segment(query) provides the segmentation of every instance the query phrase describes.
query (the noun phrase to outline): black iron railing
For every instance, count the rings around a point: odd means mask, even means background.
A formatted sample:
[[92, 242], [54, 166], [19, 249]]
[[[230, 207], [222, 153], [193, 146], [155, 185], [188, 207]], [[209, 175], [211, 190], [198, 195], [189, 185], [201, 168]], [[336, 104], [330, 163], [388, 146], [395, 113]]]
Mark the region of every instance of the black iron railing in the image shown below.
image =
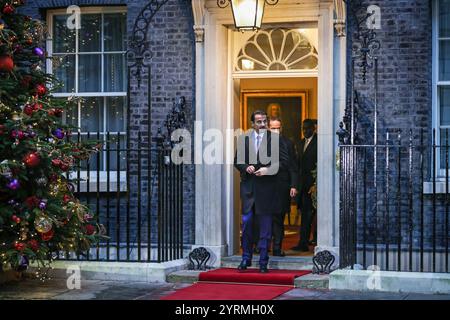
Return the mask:
[[375, 145], [341, 145], [339, 161], [340, 171], [340, 268], [359, 266], [365, 268], [376, 266], [381, 270], [433, 272], [449, 272], [449, 220], [450, 194], [449, 163], [449, 134], [447, 129], [441, 133], [441, 143], [437, 144], [434, 130], [431, 143], [426, 143], [423, 130], [414, 134], [410, 131], [405, 138], [400, 132], [394, 133], [386, 132], [384, 139]]
[[[67, 175], [74, 188], [75, 195], [85, 203], [95, 215], [98, 223], [104, 226], [106, 238], [102, 238], [98, 244], [85, 252], [76, 254], [67, 252], [58, 254], [59, 259], [93, 260], [98, 261], [122, 261], [161, 262], [183, 258], [184, 243], [183, 238], [183, 193], [184, 175], [183, 164], [175, 164], [171, 158], [172, 149], [179, 141], [171, 141], [171, 135], [174, 130], [185, 127], [185, 101], [182, 97], [174, 105], [166, 120], [151, 143], [142, 136], [141, 132], [137, 132], [137, 139], [130, 139], [118, 132], [88, 133], [85, 138], [99, 140], [103, 134], [106, 138], [101, 150], [87, 161], [78, 161], [76, 166], [77, 170]], [[83, 135], [79, 133], [71, 138], [81, 141]]]

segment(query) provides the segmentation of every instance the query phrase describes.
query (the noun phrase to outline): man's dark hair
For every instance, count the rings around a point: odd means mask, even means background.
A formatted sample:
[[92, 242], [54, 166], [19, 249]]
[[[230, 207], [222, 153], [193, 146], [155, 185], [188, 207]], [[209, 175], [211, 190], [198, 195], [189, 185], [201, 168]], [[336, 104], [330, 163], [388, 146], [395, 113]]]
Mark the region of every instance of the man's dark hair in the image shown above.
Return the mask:
[[267, 113], [265, 111], [259, 110], [257, 110], [253, 112], [251, 116], [251, 122], [254, 122], [255, 120], [255, 116], [258, 115], [266, 115], [267, 117]]
[[303, 122], [303, 126], [306, 127], [314, 127], [316, 123], [316, 121], [312, 119], [304, 119]]
[[279, 124], [282, 124], [282, 122], [280, 118], [278, 117], [271, 117], [269, 121], [269, 123], [273, 121], [277, 121], [281, 123]]

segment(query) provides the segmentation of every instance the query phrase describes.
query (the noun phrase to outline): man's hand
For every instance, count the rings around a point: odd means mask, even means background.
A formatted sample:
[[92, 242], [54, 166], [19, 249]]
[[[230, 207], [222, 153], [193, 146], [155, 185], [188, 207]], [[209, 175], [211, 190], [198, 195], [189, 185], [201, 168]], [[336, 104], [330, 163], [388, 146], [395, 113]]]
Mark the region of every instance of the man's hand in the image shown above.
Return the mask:
[[296, 196], [297, 194], [298, 193], [296, 188], [291, 188], [290, 191], [290, 197], [292, 197], [292, 198]]
[[253, 174], [255, 171], [255, 167], [253, 166], [249, 166], [248, 168], [247, 166], [246, 172], [250, 174]]
[[266, 167], [263, 167], [261, 168], [255, 172], [255, 175], [258, 176], [263, 176], [267, 174], [268, 170]]

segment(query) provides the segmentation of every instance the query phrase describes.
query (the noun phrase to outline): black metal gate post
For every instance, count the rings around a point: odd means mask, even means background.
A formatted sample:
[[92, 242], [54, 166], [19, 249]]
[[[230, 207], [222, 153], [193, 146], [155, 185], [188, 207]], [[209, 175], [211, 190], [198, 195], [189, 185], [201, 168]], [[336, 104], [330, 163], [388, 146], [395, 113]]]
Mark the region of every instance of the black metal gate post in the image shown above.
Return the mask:
[[[375, 230], [377, 229], [378, 211], [377, 202], [377, 153], [378, 116], [377, 112], [378, 104], [377, 100], [378, 94], [378, 67], [377, 58], [373, 53], [381, 47], [373, 29], [363, 29], [362, 26], [372, 14], [367, 13], [360, 19], [357, 12], [363, 8], [362, 1], [353, 1], [348, 3], [348, 9], [351, 13], [354, 20], [355, 32], [351, 38], [355, 43], [352, 49], [351, 66], [351, 82], [349, 90], [350, 99], [347, 104], [343, 120], [340, 124], [340, 129], [335, 133], [339, 136], [340, 204], [340, 234], [339, 238], [340, 258], [340, 268], [352, 268], [357, 260], [357, 241], [358, 233], [357, 222], [359, 206], [358, 201], [359, 178], [358, 171], [358, 164], [363, 160], [364, 171], [363, 180], [364, 187], [363, 202], [363, 232], [364, 246], [366, 246], [366, 187], [367, 177], [365, 172], [367, 159], [365, 149], [358, 149], [358, 140], [356, 129], [357, 123], [356, 119], [357, 115], [356, 105], [358, 105], [358, 94], [355, 87], [355, 63], [360, 72], [362, 80], [366, 82], [368, 69], [373, 68], [375, 73], [374, 80], [374, 118], [373, 122], [374, 132], [373, 159], [374, 164], [373, 175], [374, 200], [371, 212], [376, 225]], [[376, 241], [375, 239], [374, 255], [375, 265], [377, 260]], [[366, 259], [364, 251], [363, 261], [365, 265]]]
[[185, 113], [186, 103], [185, 98], [181, 97], [174, 105], [171, 111], [167, 116], [163, 127], [159, 128], [156, 139], [158, 154], [158, 212], [157, 216], [158, 248], [158, 262], [183, 258], [183, 164], [175, 163], [173, 158], [172, 151], [177, 144], [182, 142], [182, 136], [176, 141], [172, 140], [172, 135], [176, 129], [184, 129], [186, 124], [186, 117]]

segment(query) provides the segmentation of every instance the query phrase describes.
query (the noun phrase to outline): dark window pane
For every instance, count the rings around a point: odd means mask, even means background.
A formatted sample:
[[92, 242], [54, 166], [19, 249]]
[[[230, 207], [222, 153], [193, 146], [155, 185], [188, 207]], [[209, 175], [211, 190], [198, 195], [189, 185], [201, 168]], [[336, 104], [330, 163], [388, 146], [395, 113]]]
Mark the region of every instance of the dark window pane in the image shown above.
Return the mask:
[[442, 81], [449, 81], [450, 79], [450, 40], [443, 40], [439, 41], [440, 48], [439, 49], [439, 80]]
[[[441, 169], [446, 169], [446, 157], [447, 157], [449, 158], [449, 162], [450, 162], [450, 148], [447, 150], [446, 146], [448, 143], [449, 147], [450, 147], [450, 129], [441, 129], [440, 132], [440, 144], [439, 142], [440, 147], [436, 150], [440, 152], [440, 165]], [[449, 130], [448, 132], [448, 136], [446, 136], [446, 131]], [[450, 168], [450, 164], [449, 165], [449, 170]], [[449, 152], [448, 156], [447, 155]]]
[[[100, 171], [105, 170], [103, 164], [103, 160], [104, 154], [103, 156], [102, 152], [98, 152], [91, 155], [91, 157], [87, 160], [85, 160], [81, 161], [81, 170], [87, 170], [89, 169], [91, 179], [95, 179], [96, 175], [95, 170], [96, 172], [98, 167]], [[81, 140], [84, 141], [103, 141], [103, 134], [102, 136], [101, 134], [99, 139], [97, 139], [97, 133], [89, 135], [89, 139], [87, 134], [81, 135]], [[100, 159], [100, 166], [98, 166], [98, 156]], [[89, 167], [88, 169], [88, 165], [89, 163]]]
[[52, 61], [53, 73], [58, 80], [61, 81], [62, 87], [55, 88], [55, 92], [61, 93], [62, 92], [66, 93], [75, 91], [75, 55], [67, 55], [63, 56], [59, 55], [54, 55]]
[[79, 52], [97, 52], [101, 51], [101, 32], [100, 34], [101, 26], [101, 14], [83, 14], [81, 17], [81, 28], [79, 31]]
[[91, 132], [103, 131], [103, 98], [99, 98], [95, 97], [96, 98], [84, 98], [84, 100], [81, 104], [81, 131], [84, 132], [90, 131]]
[[110, 149], [115, 151], [110, 151], [110, 170], [117, 170], [117, 143], [119, 137], [119, 142], [119, 169], [122, 170], [126, 170], [126, 136], [124, 135], [119, 135], [115, 134], [115, 135], [111, 134], [110, 137]]
[[64, 122], [68, 125], [78, 127], [78, 108], [77, 104], [71, 104], [67, 106], [67, 108], [64, 113]]
[[104, 51], [125, 51], [126, 49], [125, 41], [126, 29], [126, 13], [116, 13], [112, 14], [104, 14]]
[[78, 92], [97, 92], [101, 91], [101, 80], [100, 76], [101, 72], [101, 55], [90, 55], [79, 55], [79, 65], [78, 69], [79, 75], [79, 83]]
[[450, 125], [450, 87], [440, 87], [439, 90], [439, 95], [440, 115], [440, 125]]
[[119, 132], [124, 132], [126, 127], [125, 121], [126, 107], [126, 97], [106, 97], [106, 131], [116, 132], [121, 131]]
[[440, 0], [439, 3], [440, 3], [439, 10], [439, 37], [450, 37], [450, 0]]
[[105, 54], [104, 59], [105, 66], [104, 67], [104, 76], [105, 92], [122, 92], [126, 91], [126, 75], [125, 54]]
[[54, 15], [53, 18], [53, 53], [75, 53], [75, 41], [76, 39], [75, 34], [75, 28], [69, 28], [74, 21], [68, 20], [69, 15]]

